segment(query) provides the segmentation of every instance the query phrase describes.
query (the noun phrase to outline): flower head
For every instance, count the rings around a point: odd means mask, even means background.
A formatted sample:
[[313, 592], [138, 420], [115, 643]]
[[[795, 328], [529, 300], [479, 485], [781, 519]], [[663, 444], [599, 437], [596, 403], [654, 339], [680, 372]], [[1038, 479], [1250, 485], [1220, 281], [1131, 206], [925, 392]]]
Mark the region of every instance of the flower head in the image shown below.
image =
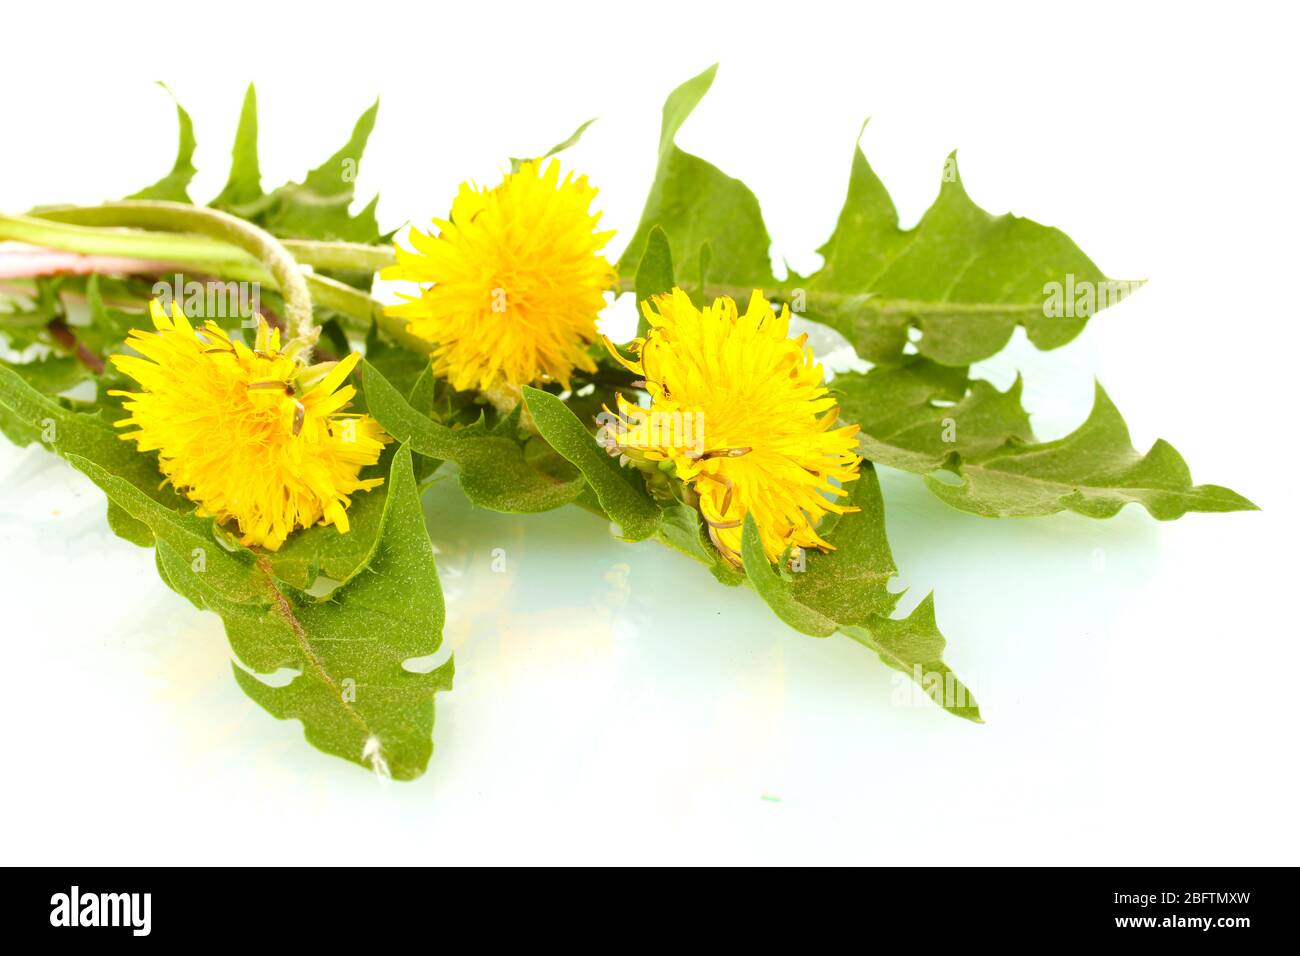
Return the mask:
[[719, 298], [701, 311], [680, 288], [641, 305], [651, 328], [646, 338], [631, 343], [639, 358], [630, 362], [607, 344], [616, 357], [642, 378], [652, 401], [648, 410], [619, 398], [620, 426], [603, 437], [612, 452], [674, 463], [677, 475], [694, 489], [712, 540], [726, 559], [738, 566], [745, 515], [753, 515], [768, 559], [775, 562], [788, 547], [832, 549], [815, 531], [822, 515], [856, 510], [833, 501], [847, 493], [839, 486], [858, 477], [857, 425], [833, 428], [840, 410], [823, 383], [823, 373], [802, 337], [788, 338], [789, 312], [784, 306], [779, 316], [757, 290], [742, 315], [731, 298]]
[[133, 428], [119, 437], [136, 442], [139, 451], [158, 451], [160, 469], [172, 485], [200, 506], [199, 512], [238, 525], [242, 543], [277, 550], [294, 529], [329, 523], [346, 533], [349, 495], [382, 484], [382, 478], [360, 480], [361, 467], [375, 463], [389, 438], [370, 416], [343, 412], [356, 390], [343, 384], [360, 357], [354, 353], [342, 361], [304, 368], [292, 346], [282, 351], [279, 333], [259, 317], [254, 349], [232, 339], [211, 320], [197, 332], [174, 302], [170, 317], [155, 300], [150, 306], [156, 332], [132, 330], [126, 343], [139, 355], [114, 354], [110, 358], [117, 368], [140, 384], [141, 392], [117, 392], [131, 416], [115, 424]]
[[596, 368], [586, 349], [596, 338], [595, 319], [616, 279], [612, 265], [599, 253], [614, 233], [596, 231], [601, 214], [588, 211], [597, 192], [584, 177], [559, 179], [559, 164], [553, 159], [544, 171], [537, 162], [528, 162], [493, 189], [483, 190], [462, 183], [448, 220], [433, 220], [440, 234], [409, 233], [415, 251], [396, 248], [397, 264], [383, 271], [383, 277], [433, 284], [420, 295], [389, 309], [389, 314], [409, 320], [409, 332], [433, 343], [433, 369], [459, 389], [513, 386], [556, 381], [568, 386], [573, 368], [592, 371]]

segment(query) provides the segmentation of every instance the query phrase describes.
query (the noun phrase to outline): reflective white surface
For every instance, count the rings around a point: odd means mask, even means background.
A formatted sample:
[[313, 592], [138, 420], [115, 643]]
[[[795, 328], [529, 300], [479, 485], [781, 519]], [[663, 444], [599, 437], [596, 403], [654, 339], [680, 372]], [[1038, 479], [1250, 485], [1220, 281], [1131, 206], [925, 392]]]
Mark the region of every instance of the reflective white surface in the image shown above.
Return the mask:
[[[1296, 355], [1294, 129], [1279, 99], [1296, 85], [1282, 26], [1245, 11], [1233, 22], [1090, 4], [1076, 12], [867, 11], [836, 5], [793, 26], [779, 12], [712, 13], [696, 4], [646, 17], [599, 4], [581, 13], [436, 13], [424, 5], [372, 20], [348, 4], [333, 36], [302, 27], [350, 67], [301, 81], [297, 47], [269, 58], [226, 37], [215, 68], [186, 55], [209, 31], [184, 9], [129, 16], [87, 10], [85, 37], [71, 37], [36, 6], [9, 12], [17, 47], [0, 62], [0, 80], [26, 88], [36, 45], [54, 28], [66, 67], [10, 108], [0, 210], [121, 195], [162, 174], [174, 150], [172, 109], [145, 81], [163, 74], [196, 118], [202, 198], [219, 190], [243, 82], [260, 83], [265, 180], [274, 185], [328, 156], [376, 91], [385, 101], [359, 185], [365, 198], [382, 187], [381, 225], [440, 212], [462, 177], [493, 178], [503, 156], [550, 145], [591, 114], [603, 117], [568, 158], [592, 176], [620, 245], [632, 232], [653, 167], [659, 101], [674, 85], [726, 53], [716, 86], [680, 142], [746, 181], [762, 199], [776, 255], [807, 271], [840, 206], [855, 129], [870, 112], [866, 151], [910, 224], [933, 198], [944, 154], [960, 144], [963, 176], [976, 202], [1061, 226], [1111, 275], [1152, 280], [1066, 349], [1040, 354], [1020, 340], [984, 371], [1003, 387], [1019, 367], [1039, 433], [1059, 436], [1086, 416], [1096, 373], [1125, 415], [1140, 449], [1164, 436], [1186, 456], [1198, 481], [1226, 484], [1258, 502], [1263, 513], [1188, 517], [1162, 526], [1132, 507], [1106, 523], [1073, 516], [995, 522], [951, 511], [908, 474], [881, 474], [905, 611], [933, 588], [950, 662], [977, 692], [987, 723], [976, 727], [911, 699], [892, 672], [848, 639], [814, 640], [784, 628], [750, 591], [722, 589], [701, 568], [653, 543], [626, 545], [576, 508], [532, 517], [473, 511], [449, 480], [424, 499], [448, 602], [447, 648], [457, 654], [455, 691], [439, 696], [434, 761], [419, 782], [388, 785], [305, 744], [298, 724], [272, 720], [236, 688], [220, 622], [165, 590], [147, 553], [108, 533], [101, 492], [47, 452], [0, 443], [0, 579], [4, 588], [3, 724], [10, 729], [0, 800], [0, 835], [7, 863], [714, 861], [1212, 863], [1296, 862], [1295, 371]], [[166, 58], [123, 57], [127, 23], [167, 24], [168, 36], [139, 41]]]

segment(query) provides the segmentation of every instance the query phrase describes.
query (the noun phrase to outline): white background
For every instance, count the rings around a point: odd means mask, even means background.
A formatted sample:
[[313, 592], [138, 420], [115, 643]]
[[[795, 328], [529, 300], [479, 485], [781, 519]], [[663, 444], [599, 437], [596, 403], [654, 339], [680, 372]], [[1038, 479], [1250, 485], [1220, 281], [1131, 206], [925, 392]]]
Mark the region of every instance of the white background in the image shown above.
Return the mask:
[[[864, 147], [910, 226], [935, 196], [945, 154], [959, 146], [964, 181], [977, 203], [1063, 227], [1110, 276], [1151, 280], [1133, 299], [1095, 319], [1075, 344], [1046, 354], [1018, 342], [984, 371], [1004, 386], [1019, 367], [1039, 434], [1055, 438], [1084, 419], [1097, 374], [1125, 415], [1140, 448], [1164, 436], [1186, 456], [1197, 479], [1237, 488], [1264, 510], [1159, 524], [1134, 506], [1105, 523], [1074, 516], [994, 522], [950, 511], [907, 474], [885, 473], [889, 528], [909, 609], [933, 588], [951, 663], [977, 689], [987, 724], [975, 727], [927, 706], [897, 706], [892, 672], [848, 639], [814, 640], [783, 628], [750, 591], [725, 591], [689, 561], [650, 543], [626, 546], [577, 510], [524, 518], [472, 512], [449, 482], [426, 497], [448, 601], [447, 647], [457, 652], [456, 690], [439, 698], [434, 761], [419, 782], [390, 785], [304, 744], [299, 725], [269, 718], [235, 687], [220, 622], [166, 591], [147, 553], [108, 534], [102, 493], [45, 451], [0, 446], [3, 776], [0, 780], [0, 853], [8, 863], [447, 862], [1297, 863], [1296, 798], [1296, 243], [1295, 28], [1283, 10], [1236, 2], [1215, 16], [1180, 5], [1033, 4], [993, 9], [805, 2], [794, 4], [318, 4], [298, 22], [279, 4], [23, 4], [5, 9], [0, 210], [119, 197], [164, 174], [174, 155], [174, 110], [151, 80], [164, 78], [194, 115], [199, 143], [196, 199], [220, 189], [244, 84], [258, 82], [266, 184], [297, 176], [332, 153], [377, 93], [383, 105], [358, 186], [365, 199], [382, 188], [381, 226], [423, 221], [445, 209], [461, 179], [495, 180], [507, 156], [541, 152], [589, 116], [601, 117], [565, 161], [591, 174], [618, 252], [635, 226], [653, 171], [662, 98], [677, 84], [721, 59], [716, 86], [681, 133], [680, 144], [746, 181], [762, 201], [777, 258], [807, 271], [841, 206], [855, 134], [870, 114]], [[492, 549], [506, 549], [507, 574], [491, 573]]]

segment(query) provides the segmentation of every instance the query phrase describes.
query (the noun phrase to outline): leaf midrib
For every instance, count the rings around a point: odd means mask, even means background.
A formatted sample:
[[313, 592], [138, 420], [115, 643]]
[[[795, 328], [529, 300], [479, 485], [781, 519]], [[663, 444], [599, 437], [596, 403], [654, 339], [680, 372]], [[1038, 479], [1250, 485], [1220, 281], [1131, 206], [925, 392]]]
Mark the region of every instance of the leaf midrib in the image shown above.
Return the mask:
[[334, 692], [334, 698], [345, 713], [356, 722], [369, 738], [375, 735], [363, 715], [343, 697], [342, 689], [330, 674], [312, 645], [305, 627], [296, 615], [288, 598], [276, 584], [271, 564], [265, 556], [259, 556], [255, 565], [264, 576], [267, 588], [277, 612], [289, 627], [304, 656], [322, 681]]

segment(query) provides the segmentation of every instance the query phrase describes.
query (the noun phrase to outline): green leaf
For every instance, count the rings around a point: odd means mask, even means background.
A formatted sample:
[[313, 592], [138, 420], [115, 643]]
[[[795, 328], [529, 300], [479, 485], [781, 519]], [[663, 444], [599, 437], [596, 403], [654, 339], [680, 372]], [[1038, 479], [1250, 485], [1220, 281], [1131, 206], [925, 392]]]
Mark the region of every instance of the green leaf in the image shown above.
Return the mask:
[[659, 510], [645, 489], [644, 484], [636, 470], [623, 468], [598, 445], [594, 436], [560, 399], [540, 389], [524, 387], [524, 398], [541, 434], [553, 449], [579, 469], [597, 497], [604, 513], [619, 526], [622, 537], [633, 542], [653, 536], [659, 528]]
[[550, 510], [574, 501], [583, 490], [583, 478], [567, 466], [561, 473], [537, 467], [525, 457], [525, 446], [512, 433], [517, 427], [517, 418], [504, 419], [496, 429], [489, 430], [482, 423], [466, 428], [453, 429], [434, 421], [412, 407], [374, 366], [363, 360], [361, 366], [366, 403], [370, 414], [394, 437], [410, 444], [413, 451], [434, 459], [456, 462], [460, 467], [460, 483], [467, 496], [473, 503], [492, 510], [515, 513], [529, 513]]
[[676, 133], [710, 88], [717, 70], [716, 64], [675, 89], [664, 104], [657, 171], [638, 226], [618, 267], [620, 275], [629, 279], [635, 276], [651, 230], [660, 225], [666, 233], [674, 262], [699, 262], [701, 246], [708, 243], [713, 262], [725, 264], [727, 282], [747, 289], [775, 287], [769, 252], [770, 241], [756, 197], [745, 185], [701, 159], [676, 148]]
[[364, 570], [324, 599], [313, 599], [284, 586], [275, 590], [273, 605], [261, 616], [226, 622], [232, 647], [245, 662], [264, 672], [285, 667], [297, 667], [301, 673], [284, 687], [271, 687], [237, 666], [234, 671], [242, 689], [276, 717], [302, 720], [307, 740], [318, 748], [401, 779], [413, 779], [423, 773], [431, 756], [435, 693], [452, 689], [453, 660], [425, 674], [406, 669], [405, 662], [435, 654], [441, 643], [444, 607], [431, 545], [412, 471], [409, 450], [403, 448], [394, 456], [381, 536]]
[[16, 304], [10, 308], [0, 309], [0, 332], [13, 350], [21, 350], [38, 342], [47, 342], [49, 322], [58, 316], [59, 312], [46, 303], [35, 303], [30, 307]]
[[847, 504], [860, 510], [841, 516], [829, 530], [822, 528], [822, 534], [836, 549], [827, 553], [809, 552], [804, 555], [805, 570], [783, 577], [774, 570], [768, 560], [752, 518], [748, 519], [741, 543], [746, 576], [778, 615], [797, 630], [825, 637], [847, 625], [866, 626], [875, 616], [891, 614], [899, 596], [888, 591], [887, 583], [898, 573], [885, 534], [884, 506], [874, 469], [865, 464], [858, 479], [848, 485]]
[[822, 527], [822, 533], [836, 549], [828, 553], [812, 552], [804, 555], [807, 570], [791, 574], [788, 590], [800, 604], [835, 620], [841, 627], [849, 625], [868, 626], [878, 616], [891, 614], [900, 595], [889, 592], [887, 584], [898, 573], [885, 533], [885, 518], [883, 501], [874, 468], [863, 467], [858, 479], [848, 485], [847, 503], [860, 510], [834, 519], [834, 523]]
[[640, 310], [641, 304], [656, 295], [671, 292], [676, 283], [670, 246], [665, 231], [657, 225], [649, 232], [635, 277], [635, 292], [637, 307], [637, 337], [643, 337], [648, 333], [649, 324]]
[[13, 372], [29, 385], [43, 394], [53, 396], [72, 388], [82, 382], [94, 377], [93, 373], [84, 365], [73, 357], [51, 355], [24, 363], [15, 363], [0, 359], [0, 366]]
[[902, 230], [891, 198], [856, 146], [847, 199], [832, 237], [820, 249], [825, 265], [813, 275], [777, 282], [771, 270], [769, 238], [756, 197], [743, 184], [674, 145], [678, 130], [709, 89], [717, 67], [713, 67], [674, 90], [665, 104], [656, 176], [639, 225], [618, 267], [625, 281], [635, 274], [651, 228], [663, 227], [676, 263], [701, 263], [701, 298], [723, 293], [744, 299], [751, 289], [762, 288], [770, 298], [791, 303], [796, 312], [840, 330], [864, 359], [887, 364], [901, 360], [912, 329], [918, 330], [918, 353], [947, 365], [963, 365], [992, 356], [1004, 346], [1017, 325], [1023, 325], [1033, 343], [1044, 350], [1066, 344], [1081, 331], [1090, 315], [1123, 299], [1141, 283], [1110, 281], [1063, 232], [1013, 215], [993, 216], [973, 204], [962, 184], [954, 155], [946, 161], [939, 198], [913, 230]]
[[[389, 486], [387, 480], [383, 485], [353, 495], [348, 512], [349, 532], [342, 534], [332, 526], [316, 526], [298, 531], [291, 535], [278, 551], [269, 556], [277, 578], [297, 588], [304, 590], [313, 586], [321, 575], [334, 581], [343, 581], [352, 577], [367, 561], [381, 532]], [[386, 476], [391, 472], [391, 462], [398, 449], [395, 445], [390, 445], [376, 464], [362, 470], [363, 479]]]
[[91, 275], [87, 281], [85, 291], [89, 312], [89, 323], [84, 326], [78, 326], [73, 329], [80, 341], [89, 349], [99, 355], [105, 355], [111, 352], [123, 350], [126, 338], [132, 329], [152, 329], [152, 323], [146, 310], [126, 310], [110, 307], [105, 303], [101, 289], [104, 280], [98, 275]]
[[348, 356], [352, 350], [351, 343], [341, 320], [336, 316], [324, 320], [321, 324], [321, 336], [316, 350], [319, 354], [327, 352], [334, 357]]
[[[101, 405], [97, 413], [75, 411], [53, 396], [94, 376], [76, 358], [54, 356], [26, 364], [0, 363], [11, 378], [0, 377], [0, 432], [20, 448], [37, 441], [59, 454], [81, 454], [111, 462], [149, 495], [176, 508], [189, 506], [168, 487], [160, 487], [162, 476], [158, 469], [156, 456], [140, 454], [121, 440], [120, 434], [103, 415], [118, 417], [120, 410], [103, 396], [105, 382], [100, 381], [96, 399]], [[151, 532], [109, 501], [107, 521], [113, 533], [144, 548], [154, 545]], [[93, 334], [98, 328], [95, 308], [104, 309], [98, 294], [97, 277], [92, 276], [87, 288], [91, 306], [92, 326], [76, 328], [83, 341], [96, 342]]]
[[844, 634], [876, 652], [885, 664], [907, 675], [937, 704], [956, 716], [978, 723], [983, 723], [975, 697], [941, 658], [947, 642], [938, 628], [935, 616], [933, 594], [928, 594], [907, 618], [876, 617], [869, 628], [846, 627]]
[[865, 374], [850, 372], [838, 373], [830, 385], [840, 404], [842, 421], [858, 423], [861, 429], [860, 453], [871, 461], [922, 474], [949, 466], [961, 458], [1034, 440], [1027, 413], [1020, 407], [1021, 383], [1018, 379], [1004, 394], [983, 380], [969, 380], [966, 367], [945, 366], [913, 356], [897, 367], [877, 367]]
[[[74, 411], [28, 384], [18, 372], [6, 366], [0, 366], [0, 420], [7, 435], [24, 445], [37, 440], [52, 451], [65, 457], [77, 456], [91, 460], [136, 488], [144, 495], [169, 510], [192, 509], [169, 485], [163, 486], [156, 455], [141, 453], [131, 444], [121, 439], [121, 432], [101, 415]], [[127, 520], [110, 508], [109, 522], [115, 533], [145, 547], [152, 543], [145, 527]], [[18, 441], [25, 434], [27, 441]]]
[[258, 151], [258, 119], [255, 87], [251, 82], [246, 91], [232, 152], [231, 169], [226, 183], [221, 192], [209, 205], [219, 209], [229, 210], [254, 202], [262, 197], [261, 175]]
[[774, 570], [765, 553], [753, 516], [747, 514], [742, 539], [742, 554], [746, 576], [760, 596], [786, 624], [803, 633], [823, 638], [841, 632], [878, 653], [885, 663], [911, 676], [926, 692], [938, 674], [941, 686], [960, 690], [935, 701], [956, 716], [979, 721], [979, 712], [972, 696], [941, 661], [945, 642], [935, 625], [932, 600], [928, 597], [908, 618], [898, 619], [891, 616], [900, 595], [888, 592], [887, 583], [897, 572], [885, 533], [883, 502], [874, 469], [865, 462], [858, 479], [852, 483], [848, 502], [861, 510], [844, 515], [822, 536], [837, 549], [828, 553], [809, 553], [804, 556], [805, 569], [785, 576]]
[[792, 587], [772, 567], [767, 557], [753, 516], [749, 513], [745, 519], [742, 541], [742, 555], [747, 576], [754, 589], [784, 623], [801, 632], [818, 637], [828, 637], [839, 629], [838, 621], [803, 603], [793, 593]]
[[52, 280], [37, 278], [33, 292], [22, 296], [23, 302], [16, 301], [0, 311], [0, 332], [13, 350], [22, 350], [33, 344], [50, 342], [49, 328], [52, 320], [64, 317], [65, 312], [60, 298], [63, 276]]
[[173, 99], [176, 106], [179, 128], [179, 141], [177, 155], [171, 172], [155, 183], [127, 197], [132, 200], [160, 200], [189, 203], [188, 187], [197, 171], [193, 164], [193, 160], [196, 144], [191, 117], [164, 83], [158, 83]]
[[961, 484], [951, 485], [930, 474], [925, 481], [935, 495], [956, 508], [985, 516], [1035, 516], [1069, 510], [1089, 517], [1104, 518], [1114, 516], [1126, 504], [1137, 501], [1157, 520], [1173, 520], [1189, 512], [1225, 512], [1258, 509], [1253, 503], [1227, 488], [1214, 485], [1193, 485], [1189, 467], [1171, 444], [1159, 439], [1144, 456], [1133, 447], [1124, 419], [1098, 383], [1092, 412], [1081, 428], [1059, 440], [1039, 444], [1015, 445], [976, 454], [962, 460], [956, 469]]
[[391, 343], [381, 334], [377, 322], [372, 322], [367, 335], [364, 354], [367, 361], [390, 383], [403, 395], [410, 395], [420, 377], [430, 365], [429, 356]]
[[704, 564], [719, 582], [728, 586], [737, 586], [745, 582], [745, 575], [721, 557], [717, 550], [708, 539], [700, 514], [697, 508], [678, 502], [661, 507], [656, 536], [662, 543]]
[[[597, 118], [592, 118], [581, 124], [569, 137], [553, 146], [544, 154], [536, 159], [543, 160], [551, 157], [576, 145], [585, 131], [595, 122]], [[527, 158], [520, 158], [510, 157], [511, 172], [518, 172], [523, 165], [531, 160]]]
[[[1005, 393], [982, 381], [966, 379], [966, 369], [948, 368], [915, 358], [899, 368], [876, 368], [865, 374], [843, 372], [833, 380], [845, 421], [857, 421], [863, 430], [859, 452], [872, 461], [924, 475], [931, 492], [960, 510], [990, 517], [1046, 515], [1066, 510], [1097, 518], [1113, 517], [1126, 503], [1139, 502], [1158, 520], [1172, 520], [1190, 511], [1209, 512], [1252, 510], [1256, 506], [1231, 490], [1213, 485], [1193, 486], [1188, 465], [1170, 444], [1159, 440], [1144, 457], [1133, 447], [1126, 424], [1101, 386], [1097, 384], [1093, 410], [1081, 428], [1059, 440], [1039, 444], [1020, 403], [1021, 385], [1018, 379]], [[944, 480], [940, 472], [956, 474], [959, 483]]]
[[[939, 197], [913, 230], [901, 230], [893, 202], [859, 147], [855, 147], [847, 199], [834, 233], [821, 250], [825, 266], [806, 280], [807, 317], [834, 327], [847, 337], [862, 357], [877, 363], [897, 361], [903, 354], [911, 326], [920, 330], [919, 353], [947, 365], [965, 365], [998, 353], [1019, 323], [1036, 346], [1047, 350], [1070, 342], [1083, 328], [1089, 315], [1124, 298], [1137, 284], [1110, 281], [1063, 232], [1013, 215], [992, 216], [974, 204], [964, 189], [953, 153], [946, 162]], [[1092, 289], [1091, 304], [1072, 295], [1057, 316], [1049, 316], [1051, 283], [1060, 283], [1062, 293]]]
[[263, 195], [258, 157], [258, 122], [255, 90], [250, 86], [246, 94], [232, 154], [232, 168], [225, 187], [212, 203], [215, 207], [250, 220], [279, 237], [374, 244], [381, 239], [375, 215], [377, 196], [355, 216], [350, 214], [360, 162], [377, 115], [377, 101], [359, 118], [347, 143], [321, 165], [310, 171], [302, 183], [289, 183]]
[[[287, 687], [272, 688], [237, 668], [240, 685], [273, 714], [302, 718], [308, 739], [321, 749], [405, 779], [421, 773], [431, 752], [432, 693], [449, 686], [451, 664], [425, 675], [405, 671], [402, 661], [431, 654], [437, 649], [442, 619], [441, 597], [407, 448], [394, 452], [387, 482], [382, 488], [357, 496], [349, 513], [353, 527], [350, 537], [322, 527], [297, 534], [278, 555], [257, 555], [229, 544], [210, 521], [192, 516], [190, 504], [161, 483], [156, 458], [138, 452], [101, 416], [74, 412], [37, 391], [12, 369], [0, 366], [0, 423], [16, 422], [91, 477], [110, 496], [109, 521], [116, 532], [138, 544], [156, 546], [159, 572], [168, 585], [198, 606], [221, 612], [234, 648], [248, 666], [267, 672], [289, 666], [301, 672]], [[313, 598], [291, 584], [312, 582], [318, 572], [345, 583], [323, 599]], [[351, 679], [356, 701], [331, 695]], [[374, 628], [373, 615], [383, 608], [384, 627]]]
[[277, 236], [375, 244], [380, 236], [375, 214], [379, 197], [374, 198], [355, 217], [350, 214], [361, 158], [375, 122], [379, 105], [377, 100], [358, 120], [349, 141], [321, 165], [309, 172], [303, 183], [283, 185], [270, 196], [270, 208], [264, 218], [264, 225]]
[[330, 595], [317, 599], [277, 580], [270, 559], [244, 550], [226, 551], [216, 537], [211, 520], [180, 515], [158, 504], [133, 485], [76, 455], [70, 459], [132, 517], [150, 528], [157, 542], [160, 572], [167, 583], [198, 606], [220, 613], [233, 649], [246, 667], [264, 674], [288, 667], [298, 673], [286, 686], [271, 686], [237, 664], [232, 669], [241, 688], [273, 716], [301, 720], [308, 741], [320, 749], [400, 780], [421, 775], [431, 755], [435, 692], [451, 689], [452, 662], [422, 674], [406, 668], [405, 663], [434, 654], [441, 641], [444, 607], [408, 449], [400, 448], [393, 457], [379, 533], [363, 566]]
[[110, 501], [150, 531], [160, 567], [170, 586], [197, 606], [219, 610], [247, 603], [263, 605], [268, 603], [254, 574], [256, 557], [246, 549], [229, 550], [223, 543], [211, 518], [200, 518], [169, 507], [152, 498], [134, 483], [113, 473], [91, 458], [67, 452], [67, 460], [104, 490]]
[[147, 524], [140, 522], [123, 509], [114, 501], [110, 499], [107, 505], [107, 522], [111, 531], [118, 536], [142, 548], [154, 547], [156, 543], [153, 533]]

